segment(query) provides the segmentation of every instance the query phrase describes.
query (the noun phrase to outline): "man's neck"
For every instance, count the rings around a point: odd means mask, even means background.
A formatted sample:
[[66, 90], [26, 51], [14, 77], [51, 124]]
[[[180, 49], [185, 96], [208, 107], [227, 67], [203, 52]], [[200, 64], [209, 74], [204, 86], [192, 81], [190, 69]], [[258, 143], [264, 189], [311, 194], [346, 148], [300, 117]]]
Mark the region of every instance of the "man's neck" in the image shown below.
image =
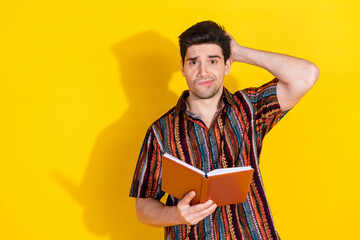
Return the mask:
[[209, 128], [212, 122], [214, 116], [219, 106], [221, 99], [222, 93], [208, 99], [203, 99], [197, 98], [192, 95], [191, 96], [191, 92], [190, 95], [186, 100], [187, 106], [187, 110], [199, 116], [204, 123]]

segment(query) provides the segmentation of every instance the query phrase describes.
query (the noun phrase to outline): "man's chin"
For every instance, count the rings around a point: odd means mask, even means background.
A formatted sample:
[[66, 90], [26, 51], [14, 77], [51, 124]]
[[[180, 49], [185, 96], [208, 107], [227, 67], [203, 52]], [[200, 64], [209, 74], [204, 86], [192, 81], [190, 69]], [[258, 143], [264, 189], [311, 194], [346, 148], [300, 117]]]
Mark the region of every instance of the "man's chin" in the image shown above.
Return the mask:
[[202, 100], [214, 98], [217, 95], [218, 91], [209, 89], [205, 90], [201, 90], [193, 92], [192, 92], [194, 96], [195, 97], [199, 99], [204, 99]]

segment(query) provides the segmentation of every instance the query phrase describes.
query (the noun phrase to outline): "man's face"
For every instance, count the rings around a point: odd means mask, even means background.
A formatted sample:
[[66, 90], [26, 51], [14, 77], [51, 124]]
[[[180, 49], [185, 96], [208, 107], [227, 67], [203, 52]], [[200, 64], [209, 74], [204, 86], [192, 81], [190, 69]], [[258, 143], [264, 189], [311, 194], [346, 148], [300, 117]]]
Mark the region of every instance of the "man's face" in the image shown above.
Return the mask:
[[209, 99], [218, 96], [222, 94], [223, 83], [224, 75], [228, 75], [230, 70], [231, 65], [229, 58], [225, 65], [224, 61], [224, 57], [222, 53], [221, 47], [215, 44], [200, 44], [198, 45], [193, 45], [188, 48], [182, 66], [182, 75], [186, 78], [188, 87], [189, 87], [190, 97], [194, 99]]

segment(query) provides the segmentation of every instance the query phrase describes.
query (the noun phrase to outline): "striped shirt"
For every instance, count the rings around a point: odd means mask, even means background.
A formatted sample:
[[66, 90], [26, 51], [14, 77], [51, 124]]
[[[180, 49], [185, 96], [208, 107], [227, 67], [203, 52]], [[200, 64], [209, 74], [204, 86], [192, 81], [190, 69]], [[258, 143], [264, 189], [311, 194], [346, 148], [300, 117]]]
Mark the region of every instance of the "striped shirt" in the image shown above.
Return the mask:
[[[130, 192], [130, 197], [150, 198], [161, 199], [164, 194], [161, 190], [161, 155], [166, 152], [206, 172], [219, 168], [243, 166], [252, 166], [254, 173], [247, 199], [244, 203], [235, 204], [219, 207], [210, 215], [195, 225], [178, 225], [165, 227], [165, 239], [280, 239], [276, 231], [265, 193], [259, 168], [259, 157], [264, 137], [269, 131], [286, 113], [280, 109], [276, 94], [277, 78], [258, 88], [248, 88], [231, 94], [225, 87], [219, 107], [209, 128], [197, 115], [187, 111], [185, 99], [189, 96], [189, 92], [185, 91], [180, 98], [177, 105], [156, 121], [152, 125], [148, 130], [141, 149]], [[172, 206], [176, 205], [179, 200], [169, 195], [166, 204]]]

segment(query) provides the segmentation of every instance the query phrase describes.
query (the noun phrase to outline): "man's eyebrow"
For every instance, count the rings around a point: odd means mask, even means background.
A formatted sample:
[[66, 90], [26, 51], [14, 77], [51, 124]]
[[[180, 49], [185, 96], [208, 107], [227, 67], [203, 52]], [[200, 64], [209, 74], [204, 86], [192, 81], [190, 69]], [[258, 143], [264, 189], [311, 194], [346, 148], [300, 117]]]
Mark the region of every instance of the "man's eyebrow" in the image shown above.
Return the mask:
[[197, 60], [199, 58], [197, 57], [194, 57], [186, 59], [186, 61], [190, 61]]
[[[209, 55], [208, 58], [216, 58], [220, 59], [222, 58], [218, 55]], [[197, 57], [194, 57], [186, 59], [186, 61], [191, 61], [196, 60], [199, 58]]]
[[211, 55], [207, 57], [212, 58], [217, 58], [221, 59], [222, 58], [218, 55]]

